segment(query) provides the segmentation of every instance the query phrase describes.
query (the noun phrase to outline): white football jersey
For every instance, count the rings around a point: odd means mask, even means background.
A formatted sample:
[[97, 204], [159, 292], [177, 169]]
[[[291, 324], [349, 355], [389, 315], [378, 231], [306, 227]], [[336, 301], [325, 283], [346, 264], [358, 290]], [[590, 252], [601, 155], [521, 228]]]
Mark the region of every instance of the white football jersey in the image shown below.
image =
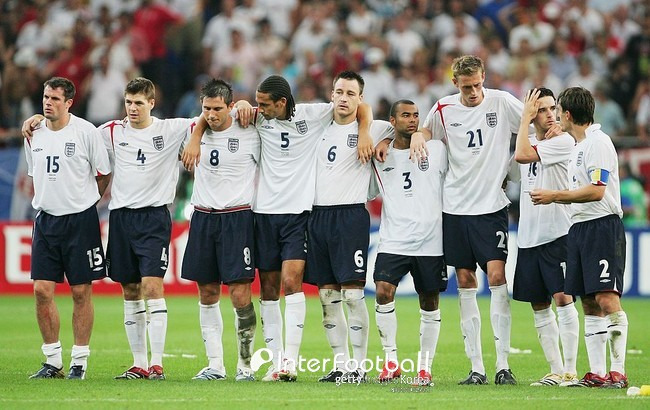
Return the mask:
[[298, 214], [312, 209], [315, 191], [315, 153], [318, 142], [326, 127], [333, 121], [333, 104], [317, 103], [319, 104], [296, 104], [295, 114], [291, 120], [266, 119], [259, 113], [254, 121], [261, 140], [261, 156], [258, 189], [253, 208], [254, 212], [268, 214]]
[[481, 104], [475, 107], [462, 106], [459, 93], [441, 99], [432, 107], [422, 126], [431, 131], [434, 139], [442, 139], [447, 146], [449, 166], [444, 185], [443, 208], [444, 213], [460, 215], [481, 215], [496, 212], [509, 204], [509, 200], [501, 187], [508, 171], [511, 135], [517, 133], [524, 105], [512, 95], [504, 91], [483, 88], [484, 98]]
[[[358, 122], [354, 121], [351, 123], [343, 125], [332, 122], [327, 129], [318, 144], [316, 162], [317, 166], [316, 177], [316, 188], [314, 205], [323, 206], [365, 203], [367, 198], [368, 190], [372, 175], [370, 163], [362, 164], [357, 157], [358, 127]], [[370, 132], [374, 145], [384, 139], [393, 135], [393, 128], [391, 124], [385, 121], [377, 120], [372, 123]]]
[[[223, 131], [212, 131], [209, 127], [204, 134], [201, 141], [201, 153], [199, 165], [195, 168], [193, 191], [191, 201], [193, 205], [205, 208], [222, 209], [244, 205], [250, 205], [254, 197], [257, 167], [260, 154], [260, 143], [258, 133], [253, 127], [244, 128], [240, 126], [238, 122], [233, 120], [231, 127]], [[192, 130], [188, 130], [186, 143], [189, 142]]]
[[135, 129], [128, 123], [120, 120], [107, 122], [99, 127], [113, 167], [113, 176], [109, 209], [130, 208], [134, 209], [167, 205], [173, 202], [179, 173], [178, 160], [179, 152], [188, 130], [193, 123], [194, 119], [169, 119], [161, 120], [154, 117], [151, 125], [143, 129]]
[[83, 119], [70, 114], [70, 120], [62, 130], [53, 131], [46, 127], [46, 120], [41, 121], [40, 128], [34, 130], [32, 140], [25, 140], [25, 151], [29, 177], [33, 177], [34, 189], [33, 208], [55, 216], [60, 216], [82, 212], [95, 204], [100, 198], [96, 177], [110, 174], [110, 163], [102, 142], [101, 136], [93, 124]]
[[384, 163], [373, 160], [373, 167], [383, 201], [379, 233], [380, 237], [377, 253], [389, 253], [408, 256], [443, 256], [442, 227], [442, 186], [447, 166], [447, 154], [443, 143], [438, 140], [427, 141], [429, 156], [416, 164], [409, 159], [409, 149], [397, 150], [390, 144], [388, 157]]
[[531, 200], [529, 192], [535, 189], [568, 190], [567, 168], [569, 159], [576, 141], [566, 132], [558, 136], [540, 141], [533, 137], [529, 140], [540, 157], [540, 161], [527, 164], [518, 164], [521, 176], [520, 214], [517, 240], [519, 248], [530, 248], [554, 241], [558, 238], [567, 234], [571, 224], [569, 206], [565, 204], [534, 205]]
[[599, 201], [571, 204], [571, 219], [573, 223], [582, 222], [614, 214], [622, 218], [623, 214], [621, 205], [619, 176], [618, 171], [618, 159], [616, 151], [610, 137], [600, 130], [600, 124], [593, 124], [585, 130], [586, 138], [575, 145], [570, 158], [568, 170], [569, 186], [571, 190], [575, 190], [599, 180], [599, 170], [607, 170], [609, 174], [604, 197]]

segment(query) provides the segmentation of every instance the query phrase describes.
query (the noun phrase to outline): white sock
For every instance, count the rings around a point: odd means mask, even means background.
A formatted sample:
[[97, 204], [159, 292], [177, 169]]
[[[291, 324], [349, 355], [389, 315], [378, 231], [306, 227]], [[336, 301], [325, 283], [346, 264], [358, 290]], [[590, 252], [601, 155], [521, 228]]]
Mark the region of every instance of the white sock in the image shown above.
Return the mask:
[[590, 315], [585, 315], [584, 319], [585, 325], [585, 342], [590, 368], [590, 372], [594, 373], [602, 377], [606, 376], [606, 354], [607, 332], [607, 326], [606, 319], [602, 317]]
[[471, 360], [472, 371], [485, 375], [485, 370], [482, 357], [481, 334], [481, 319], [476, 296], [477, 292], [477, 288], [458, 288], [459, 298], [461, 325], [462, 334], [464, 338], [465, 350], [467, 357]]
[[205, 347], [208, 360], [208, 367], [212, 368], [219, 371], [225, 371], [223, 359], [223, 347], [222, 343], [223, 323], [222, 315], [220, 309], [220, 301], [216, 303], [209, 305], [199, 303], [199, 315], [201, 332]]
[[349, 360], [349, 353], [347, 340], [348, 336], [347, 322], [344, 315], [341, 291], [330, 289], [319, 289], [319, 295], [322, 307], [323, 317], [322, 323], [325, 330], [326, 336], [334, 355], [334, 369], [344, 371], [345, 365]]
[[559, 345], [559, 330], [554, 313], [550, 307], [545, 309], [533, 312], [534, 314], [534, 321], [540, 343], [547, 361], [550, 365], [551, 373], [562, 375], [564, 369], [563, 366]]
[[43, 353], [46, 357], [46, 363], [60, 369], [63, 367], [62, 354], [62, 350], [61, 341], [56, 341], [58, 342], [47, 344], [43, 343], [41, 348]]
[[577, 360], [579, 336], [579, 319], [578, 312], [573, 302], [568, 305], [557, 307], [558, 324], [560, 337], [562, 343], [562, 347], [564, 362], [564, 373], [577, 374]]
[[282, 335], [283, 320], [280, 308], [280, 302], [271, 300], [260, 300], [260, 309], [261, 321], [263, 329], [263, 334], [265, 342], [267, 348], [273, 352], [273, 364], [276, 370], [280, 370], [280, 358], [284, 355]]
[[75, 366], [81, 365], [83, 370], [85, 371], [87, 367], [87, 360], [90, 354], [90, 350], [88, 345], [82, 346], [77, 345], [73, 345], [71, 353], [71, 360], [70, 367]]
[[625, 374], [625, 368], [626, 346], [628, 330], [628, 322], [626, 314], [624, 311], [618, 311], [607, 316], [607, 333], [610, 349], [610, 356], [611, 366], [610, 370]]
[[306, 308], [305, 296], [303, 292], [298, 292], [285, 297], [285, 341], [286, 345], [285, 349], [286, 357], [290, 370], [294, 370], [298, 362], [299, 352], [303, 333]]
[[148, 365], [147, 335], [146, 310], [144, 300], [124, 300], [124, 323], [127, 337], [134, 360], [133, 366], [148, 370]]
[[147, 304], [149, 316], [149, 321], [148, 330], [151, 354], [150, 366], [157, 365], [162, 367], [162, 362], [166, 336], [168, 314], [165, 299], [161, 298], [159, 299], [151, 299], [147, 300]]
[[353, 365], [360, 366], [367, 357], [367, 352], [369, 328], [369, 315], [366, 303], [363, 289], [343, 289], [342, 292], [343, 299], [348, 309], [348, 326], [353, 355]]
[[509, 369], [508, 359], [510, 348], [511, 316], [510, 305], [507, 284], [496, 286], [490, 286], [491, 295], [490, 310], [490, 315], [493, 332], [495, 340], [496, 354], [496, 368], [497, 372], [503, 369]]
[[250, 369], [250, 363], [254, 348], [254, 339], [256, 327], [256, 316], [253, 304], [251, 302], [249, 305], [242, 308], [235, 308], [235, 326], [237, 338], [238, 356], [238, 363], [237, 367], [240, 369]]
[[376, 322], [385, 356], [387, 361], [397, 362], [397, 348], [396, 344], [397, 324], [397, 320], [395, 310], [395, 302], [393, 301], [382, 305], [375, 303], [375, 312]]
[[441, 317], [440, 310], [430, 311], [425, 311], [421, 309], [420, 312], [421, 319], [420, 324], [420, 350], [418, 360], [418, 371], [423, 370], [431, 374], [431, 366], [435, 353], [440, 331], [441, 323]]

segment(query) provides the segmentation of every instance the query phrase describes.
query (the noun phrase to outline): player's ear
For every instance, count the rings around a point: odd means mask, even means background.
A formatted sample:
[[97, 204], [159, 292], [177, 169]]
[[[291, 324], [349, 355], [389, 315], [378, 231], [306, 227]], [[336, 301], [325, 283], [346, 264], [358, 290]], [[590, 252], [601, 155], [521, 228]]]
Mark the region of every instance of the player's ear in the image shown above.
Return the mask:
[[152, 107], [153, 109], [155, 106], [155, 98], [154, 100], [153, 98], [149, 100]]
[[392, 126], [395, 127], [396, 123], [395, 118], [394, 116], [390, 116], [389, 121]]
[[74, 101], [73, 99], [69, 99], [64, 102], [64, 103], [67, 109], [69, 109], [72, 105]]

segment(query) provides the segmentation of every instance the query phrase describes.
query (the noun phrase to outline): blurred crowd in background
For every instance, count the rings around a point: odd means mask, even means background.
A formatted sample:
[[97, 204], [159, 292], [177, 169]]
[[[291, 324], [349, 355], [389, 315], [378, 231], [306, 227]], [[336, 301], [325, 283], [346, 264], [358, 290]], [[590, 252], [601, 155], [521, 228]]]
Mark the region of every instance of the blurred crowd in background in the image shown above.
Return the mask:
[[[280, 74], [289, 81], [298, 102], [329, 101], [332, 77], [343, 69], [359, 71], [365, 80], [364, 100], [373, 106], [375, 119], [387, 119], [391, 102], [406, 97], [416, 102], [423, 118], [436, 100], [457, 90], [452, 85], [450, 69], [454, 56], [473, 53], [484, 59], [487, 69], [486, 87], [506, 90], [521, 99], [531, 87], [544, 86], [557, 93], [567, 86], [582, 86], [592, 91], [597, 101], [595, 119], [620, 148], [650, 147], [650, 0], [635, 0], [311, 0], [0, 0], [0, 146], [22, 145], [17, 130], [25, 118], [41, 110], [42, 83], [52, 75], [70, 78], [78, 89], [72, 112], [96, 124], [123, 117], [123, 89], [128, 80], [142, 74], [157, 84], [155, 117], [194, 116], [200, 113], [198, 90], [208, 77], [220, 77], [232, 83], [238, 99], [254, 100], [255, 87], [269, 74]], [[191, 177], [184, 174], [179, 189], [179, 201], [187, 200]], [[638, 177], [630, 175], [646, 197]]]

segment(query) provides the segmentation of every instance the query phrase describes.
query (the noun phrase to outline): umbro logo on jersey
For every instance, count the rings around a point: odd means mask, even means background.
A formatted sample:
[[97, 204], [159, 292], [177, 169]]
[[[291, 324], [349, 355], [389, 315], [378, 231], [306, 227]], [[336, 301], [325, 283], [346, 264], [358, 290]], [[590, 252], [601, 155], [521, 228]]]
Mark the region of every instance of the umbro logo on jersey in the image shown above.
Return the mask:
[[201, 140], [200, 145], [205, 145], [206, 144], [203, 140], [202, 142]]
[[492, 128], [496, 127], [497, 125], [497, 113], [495, 112], [489, 112], [491, 113], [486, 113], [486, 121], [488, 126]]
[[395, 168], [391, 167], [387, 167], [383, 169], [383, 172], [389, 172], [393, 170]]
[[65, 147], [64, 152], [67, 157], [72, 157], [75, 153], [75, 143], [65, 143]]
[[578, 154], [576, 164], [577, 167], [581, 166], [581, 165], [583, 161], [583, 156], [584, 152], [582, 151], [581, 150]]
[[122, 142], [117, 145], [124, 147], [129, 145], [128, 142]]
[[602, 279], [601, 278], [600, 283], [608, 283], [612, 281], [609, 279]]
[[36, 148], [31, 151], [36, 152], [40, 152], [44, 150], [41, 148]]
[[453, 127], [458, 127], [462, 125], [461, 123], [458, 123], [454, 122], [456, 123], [451, 123], [450, 126]]
[[358, 134], [348, 134], [347, 141], [347, 143], [348, 147], [353, 148], [357, 147], [358, 143]]
[[301, 134], [302, 135], [306, 134], [308, 131], [308, 127], [305, 119], [300, 121], [297, 121], [295, 124], [297, 132]]
[[228, 150], [233, 153], [237, 152], [239, 148], [239, 139], [235, 138], [229, 138], [228, 141]]
[[154, 148], [158, 151], [162, 151], [164, 147], [164, 140], [162, 135], [160, 135], [152, 138]]
[[422, 158], [421, 158], [418, 164], [418, 168], [422, 171], [425, 171], [429, 169], [429, 164], [428, 157], [424, 157]]
[[270, 125], [265, 124], [261, 126], [261, 128], [266, 129], [274, 129], [274, 127]]

